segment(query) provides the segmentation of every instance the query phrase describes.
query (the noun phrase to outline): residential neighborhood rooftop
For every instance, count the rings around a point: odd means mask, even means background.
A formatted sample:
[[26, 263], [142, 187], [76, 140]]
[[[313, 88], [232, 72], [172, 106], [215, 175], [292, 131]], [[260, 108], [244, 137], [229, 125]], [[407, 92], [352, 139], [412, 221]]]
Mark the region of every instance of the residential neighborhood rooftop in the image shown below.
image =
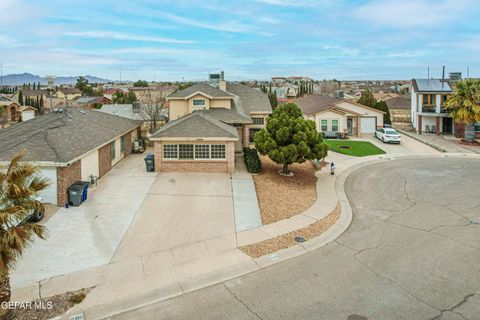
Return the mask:
[[184, 98], [188, 97], [197, 92], [201, 92], [208, 95], [213, 98], [220, 97], [233, 97], [233, 95], [227, 92], [223, 91], [218, 88], [214, 87], [207, 83], [198, 83], [191, 86], [185, 89], [181, 90], [169, 95], [168, 98]]
[[447, 81], [443, 81], [439, 79], [413, 79], [412, 81], [412, 85], [415, 91], [418, 92], [452, 92], [450, 85]]
[[304, 114], [312, 114], [320, 112], [334, 107], [334, 104], [342, 100], [327, 96], [319, 95], [311, 95], [309, 96], [305, 96], [300, 98], [296, 100], [296, 102]]
[[52, 112], [25, 122], [0, 130], [0, 161], [8, 161], [17, 153], [23, 150], [28, 152], [26, 159], [39, 162], [68, 163], [89, 151], [139, 126], [140, 122], [93, 110], [80, 110], [72, 108], [67, 108], [60, 112]]
[[203, 111], [197, 111], [184, 116], [174, 121], [169, 122], [151, 136], [151, 139], [160, 138], [216, 138], [220, 137], [229, 138], [238, 138], [237, 129], [218, 120]]

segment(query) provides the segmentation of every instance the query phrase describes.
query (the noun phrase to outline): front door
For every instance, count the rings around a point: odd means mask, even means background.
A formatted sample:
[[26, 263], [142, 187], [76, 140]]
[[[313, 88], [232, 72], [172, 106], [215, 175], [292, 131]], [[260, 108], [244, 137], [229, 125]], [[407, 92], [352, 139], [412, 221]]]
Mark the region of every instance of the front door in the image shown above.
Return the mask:
[[453, 129], [453, 119], [450, 117], [444, 117], [442, 123], [442, 133], [444, 133], [451, 134]]
[[353, 118], [347, 118], [347, 128], [348, 134], [349, 136], [353, 136]]

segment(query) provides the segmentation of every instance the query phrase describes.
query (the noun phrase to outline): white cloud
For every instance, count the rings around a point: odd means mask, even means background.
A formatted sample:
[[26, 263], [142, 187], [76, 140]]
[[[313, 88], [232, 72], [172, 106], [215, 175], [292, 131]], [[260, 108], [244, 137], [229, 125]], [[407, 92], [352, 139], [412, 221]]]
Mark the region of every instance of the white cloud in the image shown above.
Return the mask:
[[401, 1], [395, 0], [374, 0], [357, 8], [353, 13], [355, 17], [377, 25], [402, 28], [420, 26], [431, 27], [459, 19], [465, 19], [462, 16], [468, 8], [469, 0], [443, 0], [439, 1], [427, 0], [405, 0]]
[[170, 13], [166, 12], [162, 12], [164, 13], [160, 13], [160, 17], [181, 24], [199, 28], [220, 31], [239, 33], [247, 32], [251, 31], [250, 26], [233, 21], [229, 22], [215, 23], [202, 22], [202, 20], [198, 19], [192, 19]]
[[195, 43], [195, 41], [169, 38], [162, 37], [146, 36], [137, 35], [125, 33], [118, 32], [102, 31], [82, 31], [80, 32], [67, 32], [63, 34], [66, 36], [78, 37], [87, 38], [106, 38], [118, 40], [131, 40], [135, 41], [156, 42], [164, 43], [181, 44], [186, 44]]

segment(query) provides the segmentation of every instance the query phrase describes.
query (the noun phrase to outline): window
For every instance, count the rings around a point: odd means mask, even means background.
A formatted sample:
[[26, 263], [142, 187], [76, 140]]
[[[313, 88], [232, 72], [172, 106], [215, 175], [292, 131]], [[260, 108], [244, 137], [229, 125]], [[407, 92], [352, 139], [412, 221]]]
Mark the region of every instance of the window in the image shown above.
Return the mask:
[[226, 158], [225, 145], [223, 144], [215, 144], [211, 145], [211, 158], [214, 159], [224, 159]]
[[123, 153], [125, 150], [125, 138], [123, 135], [120, 139], [121, 145], [121, 152]]
[[209, 159], [210, 157], [210, 145], [206, 145], [198, 144], [199, 145], [195, 145], [195, 159]]
[[264, 125], [264, 118], [260, 118], [256, 117], [257, 118], [252, 118], [253, 124], [256, 125]]
[[338, 120], [332, 120], [332, 131], [337, 132], [338, 130]]
[[201, 99], [193, 99], [193, 106], [201, 107], [205, 106], [205, 100]]
[[178, 157], [178, 145], [169, 144], [165, 144], [163, 147], [163, 158], [166, 159], [177, 159]]
[[257, 132], [261, 131], [261, 129], [258, 129], [253, 128], [249, 129], [249, 142], [252, 143], [254, 142], [254, 138]]
[[436, 105], [435, 104], [435, 94], [423, 94], [423, 105], [430, 106]]
[[180, 144], [179, 146], [178, 144], [179, 150], [179, 159], [194, 159], [194, 151], [193, 153], [194, 148], [193, 144]]
[[327, 120], [321, 120], [321, 131], [323, 132], [328, 131], [327, 122], [328, 124]]
[[114, 160], [116, 156], [115, 143], [115, 141], [114, 141], [110, 144], [111, 148], [111, 160]]

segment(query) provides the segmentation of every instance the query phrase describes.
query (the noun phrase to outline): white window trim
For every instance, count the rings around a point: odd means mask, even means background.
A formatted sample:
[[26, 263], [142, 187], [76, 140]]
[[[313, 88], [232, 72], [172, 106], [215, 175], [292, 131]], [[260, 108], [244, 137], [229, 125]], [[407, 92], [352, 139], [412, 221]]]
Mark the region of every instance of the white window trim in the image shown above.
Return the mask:
[[[221, 162], [226, 161], [228, 157], [227, 154], [227, 144], [223, 143], [200, 144], [190, 143], [181, 143], [179, 144], [163, 144], [162, 149], [162, 159], [165, 161], [200, 161], [206, 161]], [[179, 145], [183, 145], [181, 144], [189, 145], [193, 145], [193, 158], [191, 159], [180, 159], [179, 156]], [[198, 145], [209, 145], [209, 158], [196, 158], [195, 153], [195, 146], [197, 146]], [[223, 158], [212, 158], [212, 145], [223, 145], [224, 147], [225, 153], [225, 157]], [[177, 153], [177, 157], [175, 158], [166, 158], [165, 155], [165, 149], [164, 149], [166, 145], [172, 145], [176, 146]]]

